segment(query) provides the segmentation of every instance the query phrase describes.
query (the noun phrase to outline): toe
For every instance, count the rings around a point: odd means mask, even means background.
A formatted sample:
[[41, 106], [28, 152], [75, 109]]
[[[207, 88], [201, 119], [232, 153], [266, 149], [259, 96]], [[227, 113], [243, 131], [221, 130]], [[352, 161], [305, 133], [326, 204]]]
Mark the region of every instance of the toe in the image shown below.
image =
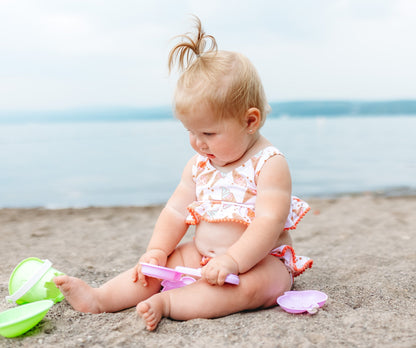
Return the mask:
[[137, 305], [136, 309], [139, 315], [143, 316], [148, 313], [148, 312], [150, 308], [149, 304], [148, 304], [145, 302], [141, 302]]

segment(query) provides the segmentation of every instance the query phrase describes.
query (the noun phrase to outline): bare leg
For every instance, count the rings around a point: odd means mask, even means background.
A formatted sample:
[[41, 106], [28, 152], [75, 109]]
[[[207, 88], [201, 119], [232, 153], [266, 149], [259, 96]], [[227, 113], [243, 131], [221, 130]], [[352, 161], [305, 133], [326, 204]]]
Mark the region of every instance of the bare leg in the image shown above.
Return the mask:
[[140, 282], [133, 282], [131, 277], [132, 275], [132, 270], [128, 270], [112, 279], [100, 287], [96, 288], [91, 287], [81, 279], [67, 276], [54, 277], [54, 281], [72, 307], [78, 311], [88, 313], [115, 312], [127, 308], [133, 307], [139, 302], [160, 291], [160, 280], [149, 278], [148, 286], [144, 287]]
[[[99, 288], [94, 288], [90, 286], [81, 279], [67, 276], [59, 276], [54, 278], [54, 282], [59, 288], [67, 300], [75, 310], [88, 313], [113, 312], [132, 307], [136, 305], [140, 302], [159, 292], [160, 288], [160, 280], [148, 277], [148, 286], [144, 287], [139, 281], [135, 282], [132, 281], [132, 270], [128, 270], [121, 274], [110, 280]], [[190, 242], [180, 246], [173, 252], [169, 258], [167, 266], [172, 267], [185, 264], [192, 267], [197, 267], [201, 258], [201, 256], [195, 247], [194, 243]]]
[[215, 318], [245, 310], [268, 307], [276, 305], [276, 298], [291, 288], [291, 278], [284, 264], [274, 256], [269, 256], [247, 273], [240, 275], [240, 285], [211, 286], [203, 280], [182, 288], [156, 294], [137, 305], [137, 312], [145, 322], [148, 330], [154, 330], [163, 316], [179, 320], [185, 320], [197, 318]]

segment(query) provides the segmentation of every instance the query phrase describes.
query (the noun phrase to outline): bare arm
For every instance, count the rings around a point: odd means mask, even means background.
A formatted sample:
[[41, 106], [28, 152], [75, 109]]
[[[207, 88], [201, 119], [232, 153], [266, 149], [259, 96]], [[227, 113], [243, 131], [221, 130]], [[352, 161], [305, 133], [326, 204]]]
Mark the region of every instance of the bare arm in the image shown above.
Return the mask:
[[229, 249], [227, 253], [235, 260], [238, 265], [240, 273], [244, 273], [250, 269], [265, 257], [270, 251], [282, 233], [290, 210], [291, 194], [291, 179], [287, 163], [283, 156], [278, 155], [270, 159], [265, 164], [260, 174], [258, 181], [258, 195], [256, 201], [256, 216], [239, 240], [233, 245]]
[[208, 272], [216, 273], [217, 280], [215, 283], [222, 285], [225, 278], [228, 273], [243, 273], [249, 270], [267, 256], [284, 230], [284, 226], [290, 209], [291, 193], [291, 178], [287, 163], [283, 156], [278, 155], [269, 159], [265, 164], [258, 179], [256, 206], [256, 216], [239, 239], [230, 247], [225, 255], [217, 257], [207, 264], [207, 270], [204, 271], [206, 279], [214, 279], [215, 275]]
[[[174, 250], [187, 231], [188, 226], [185, 222], [187, 214], [187, 207], [195, 198], [195, 184], [192, 179], [192, 165], [194, 162], [194, 156], [187, 164], [184, 169], [180, 182], [172, 195], [163, 209], [155, 225], [154, 230], [145, 254], [141, 257], [139, 262], [145, 262], [165, 266], [167, 261], [167, 258]], [[138, 263], [133, 274], [133, 281], [139, 280], [146, 284], [145, 277], [140, 272], [140, 264]]]

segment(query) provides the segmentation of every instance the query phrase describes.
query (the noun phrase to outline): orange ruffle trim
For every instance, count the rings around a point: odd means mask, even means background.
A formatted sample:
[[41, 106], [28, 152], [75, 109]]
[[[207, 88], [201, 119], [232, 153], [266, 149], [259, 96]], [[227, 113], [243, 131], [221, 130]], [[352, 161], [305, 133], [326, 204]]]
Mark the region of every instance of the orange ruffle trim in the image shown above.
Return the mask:
[[284, 231], [291, 230], [292, 230], [296, 229], [298, 224], [305, 215], [309, 212], [311, 208], [308, 206], [296, 220], [294, 224], [290, 227], [284, 228]]
[[285, 245], [280, 247], [273, 250], [270, 254], [279, 258], [284, 261], [285, 265], [292, 271], [293, 277], [296, 277], [302, 274], [306, 269], [311, 268], [313, 264], [313, 260], [307, 257], [303, 256], [296, 256], [293, 248], [289, 245]]
[[[206, 216], [206, 214], [202, 215], [196, 212], [194, 208], [188, 206], [188, 210], [192, 218], [188, 217], [186, 220], [186, 224], [191, 225], [197, 225], [199, 222], [201, 220], [212, 223], [229, 222], [233, 222], [240, 223], [246, 226], [251, 224], [242, 218], [231, 218], [227, 217], [221, 218], [211, 218]], [[297, 218], [293, 224], [289, 227], [284, 227], [284, 231], [292, 230], [296, 229], [298, 224], [303, 217], [310, 211], [310, 207], [308, 205]]]
[[248, 227], [249, 223], [242, 219], [232, 218], [227, 218], [215, 219], [207, 218], [206, 216], [198, 214], [193, 208], [188, 208], [188, 212], [192, 215], [193, 219], [194, 220], [187, 219], [186, 222], [189, 225], [197, 225], [199, 222], [201, 220], [212, 223], [227, 222], [234, 222], [241, 223], [244, 225]]

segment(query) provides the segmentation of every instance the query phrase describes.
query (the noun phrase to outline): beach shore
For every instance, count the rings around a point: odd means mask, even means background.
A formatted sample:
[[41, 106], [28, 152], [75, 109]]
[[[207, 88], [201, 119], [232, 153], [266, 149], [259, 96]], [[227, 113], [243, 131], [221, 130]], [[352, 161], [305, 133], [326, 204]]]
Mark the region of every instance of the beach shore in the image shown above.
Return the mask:
[[[65, 300], [53, 306], [41, 323], [21, 337], [10, 339], [0, 337], [0, 347], [234, 347], [416, 347], [416, 196], [402, 197], [388, 197], [371, 192], [328, 199], [308, 199], [312, 209], [292, 233], [296, 254], [310, 256], [314, 261], [313, 267], [295, 280], [294, 290], [316, 289], [325, 292], [329, 297], [326, 304], [315, 315], [286, 313], [279, 307], [263, 310], [240, 313], [217, 319], [197, 319], [184, 322], [163, 319], [155, 333], [146, 331], [134, 308], [115, 313], [107, 313], [96, 315], [75, 312]], [[0, 209], [0, 298], [8, 296], [8, 279], [13, 269], [22, 260], [31, 256], [51, 260], [56, 270], [82, 278], [93, 286], [98, 286], [122, 271], [134, 265], [145, 249], [162, 206], [149, 207], [114, 207], [52, 210], [40, 209]], [[1, 299], [0, 312], [14, 306]], [[189, 240], [193, 237], [191, 230], [184, 239]]]

